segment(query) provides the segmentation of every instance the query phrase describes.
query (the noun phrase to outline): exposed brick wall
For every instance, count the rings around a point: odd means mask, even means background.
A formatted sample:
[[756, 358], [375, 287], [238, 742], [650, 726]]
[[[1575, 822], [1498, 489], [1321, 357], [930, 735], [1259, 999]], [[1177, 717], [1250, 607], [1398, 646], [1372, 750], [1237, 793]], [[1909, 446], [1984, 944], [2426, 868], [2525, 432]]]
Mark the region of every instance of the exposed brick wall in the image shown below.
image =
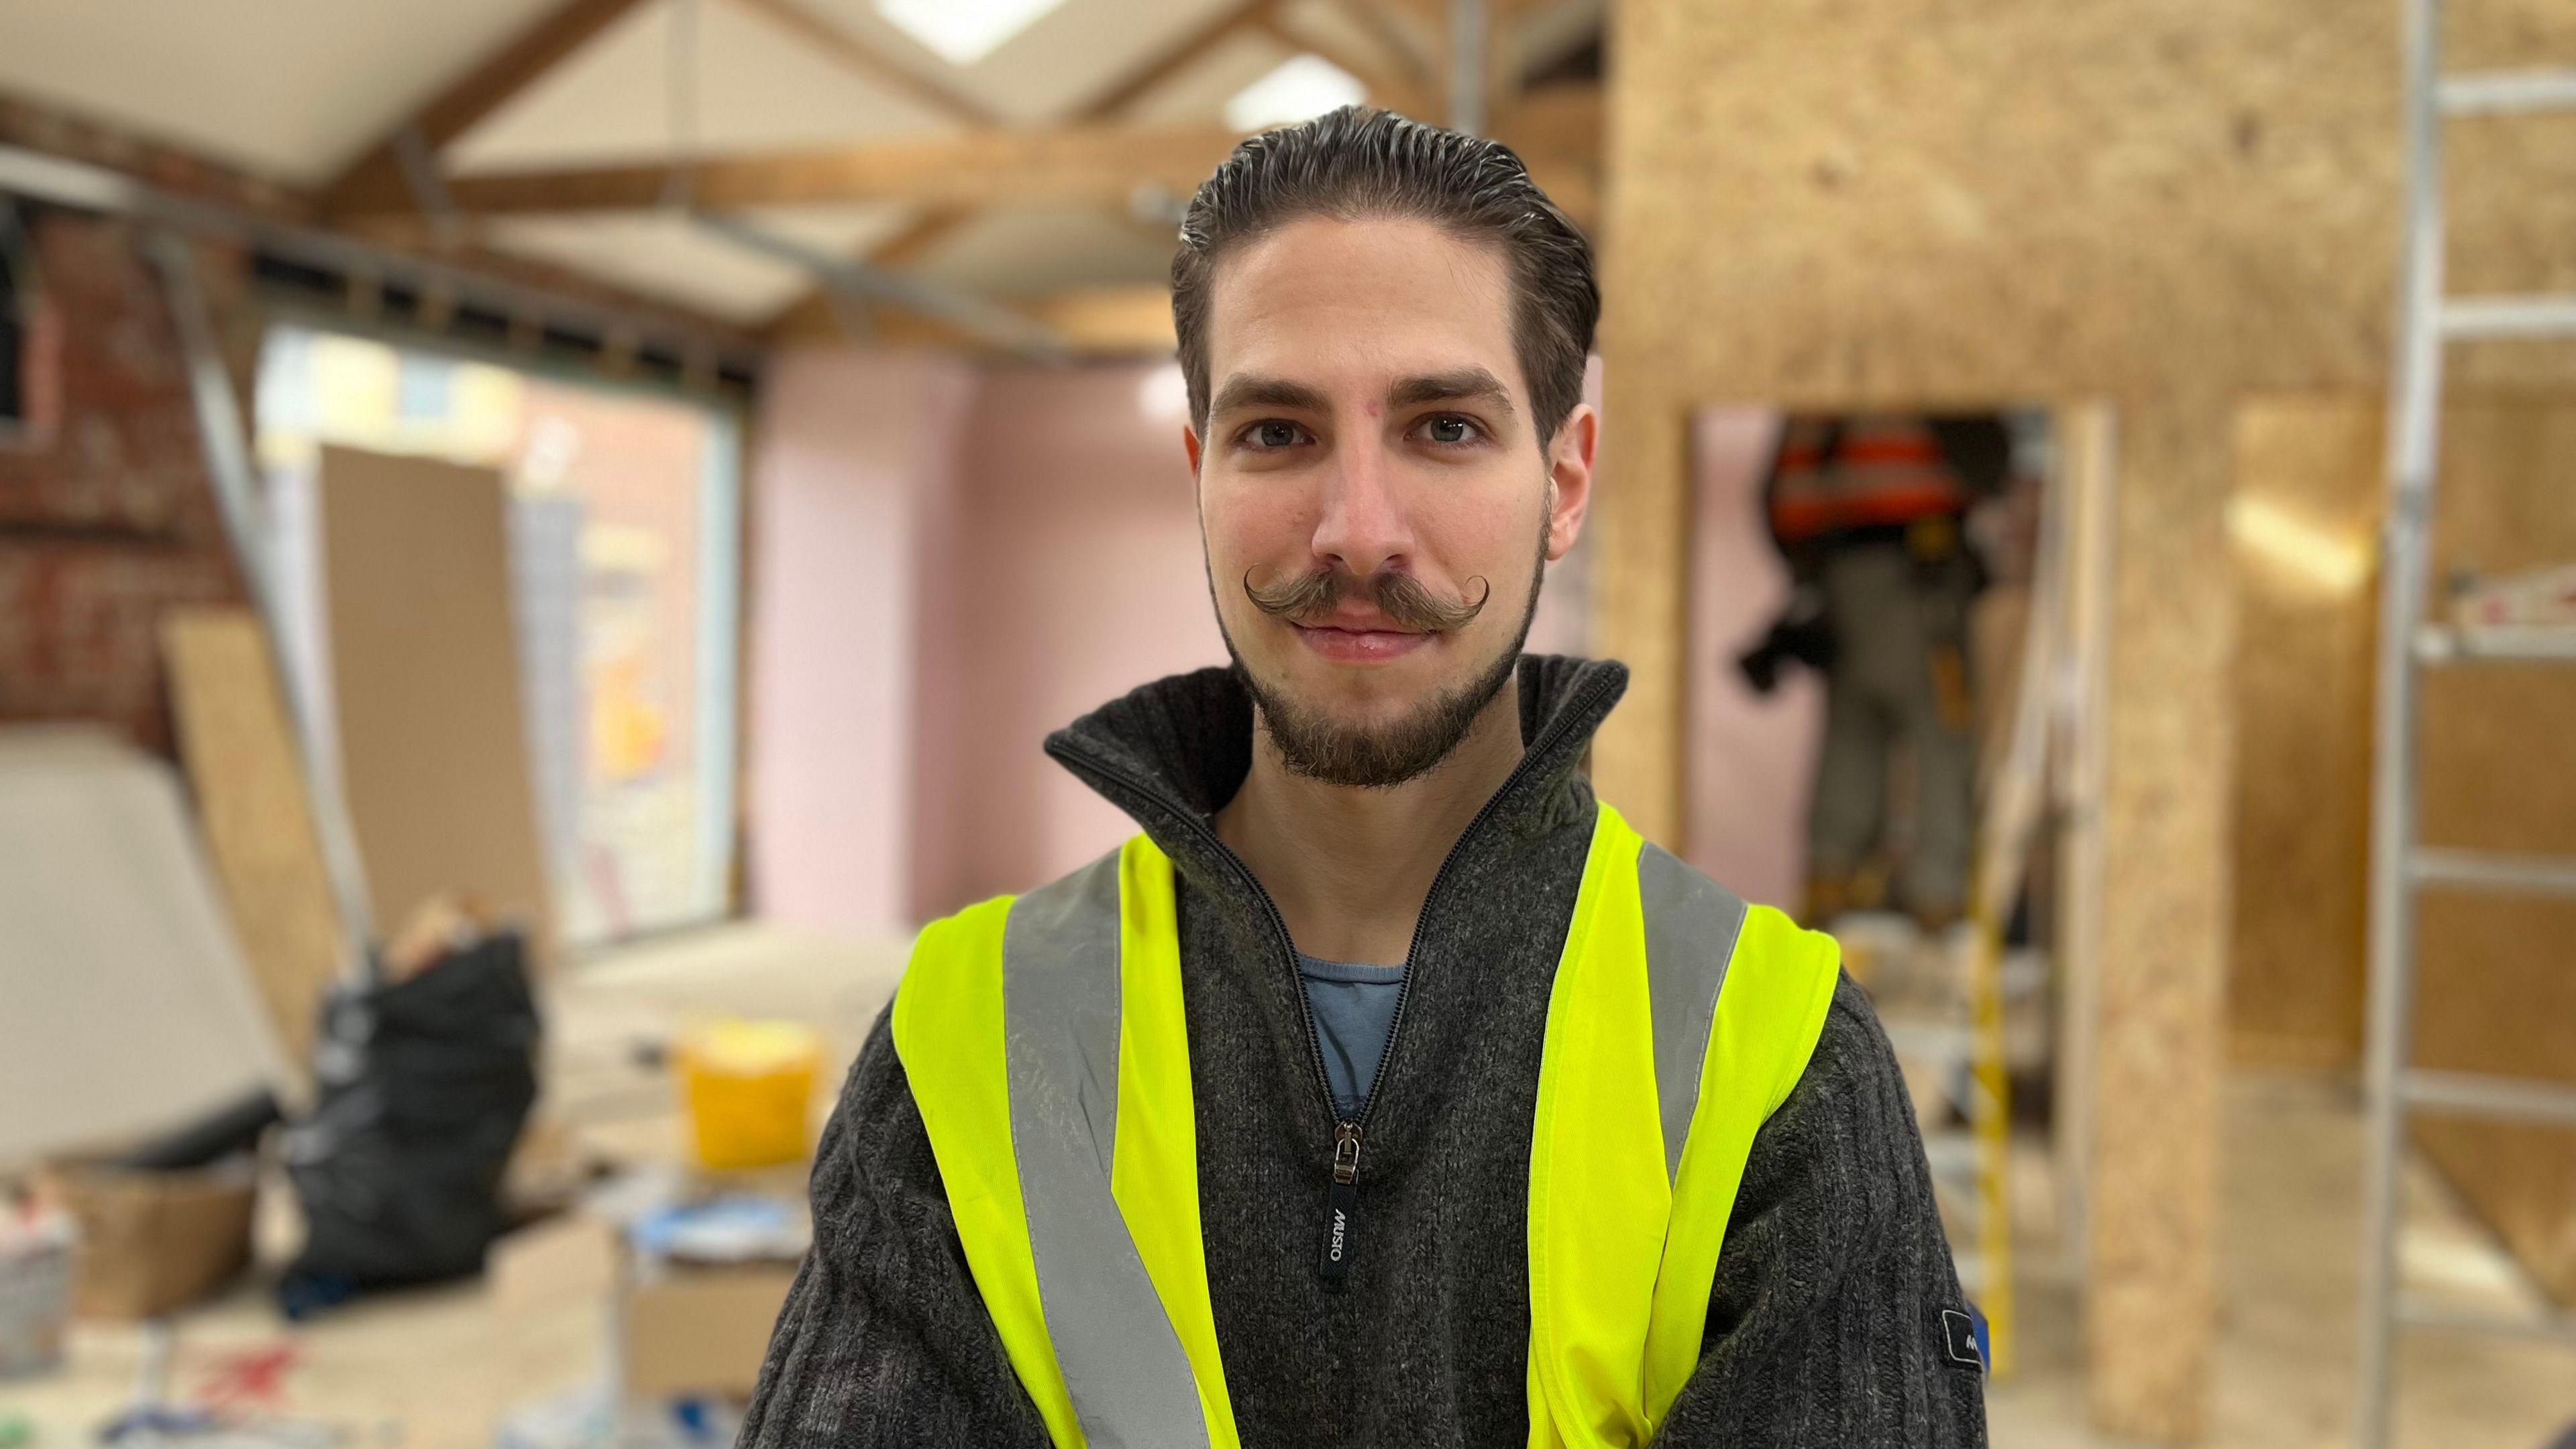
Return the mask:
[[[173, 604], [237, 601], [243, 596], [209, 486], [180, 348], [158, 277], [139, 249], [139, 234], [120, 221], [47, 213], [31, 227], [46, 299], [62, 316], [62, 409], [58, 428], [34, 449], [0, 448], [0, 722], [77, 720], [110, 724], [139, 746], [168, 754], [172, 737], [155, 631], [159, 612]], [[217, 262], [208, 289], [221, 297], [239, 295], [241, 272]]]

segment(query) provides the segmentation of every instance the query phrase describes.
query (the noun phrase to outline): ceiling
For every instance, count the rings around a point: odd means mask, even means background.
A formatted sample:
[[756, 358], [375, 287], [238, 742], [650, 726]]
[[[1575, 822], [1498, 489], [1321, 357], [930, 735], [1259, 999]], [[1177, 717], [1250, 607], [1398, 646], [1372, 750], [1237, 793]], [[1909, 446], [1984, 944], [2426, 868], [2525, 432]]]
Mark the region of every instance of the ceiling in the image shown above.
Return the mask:
[[[884, 19], [870, 0], [231, 0], [8, 0], [0, 6], [0, 92], [79, 115], [315, 193], [324, 189], [448, 87], [569, 4], [615, 17], [438, 149], [438, 169], [451, 178], [841, 147], [1080, 121], [1183, 125], [1220, 124], [1228, 99], [1310, 46], [1390, 75], [1404, 69], [1389, 32], [1430, 61], [1440, 7], [1399, 0], [1281, 0], [1264, 25], [1240, 24], [1211, 45], [1191, 43], [1246, 7], [1241, 0], [1065, 0], [973, 65], [953, 65]], [[672, 210], [520, 212], [476, 221], [473, 240], [747, 325], [769, 322], [813, 288], [807, 270], [709, 235]], [[907, 243], [898, 264], [928, 281], [1001, 298], [1161, 279], [1170, 257], [1169, 218], [1116, 207], [1033, 201], [985, 208]], [[912, 228], [920, 209], [898, 201], [763, 207], [745, 213], [773, 233], [830, 256], [862, 257]], [[1522, 0], [1517, 32], [1525, 66], [1576, 50], [1599, 31], [1601, 0]], [[1098, 102], [1159, 71], [1167, 72], [1108, 112]]]
[[289, 182], [316, 185], [370, 145], [445, 82], [552, 8], [556, 0], [438, 0], [434, 3], [353, 3], [331, 0], [10, 0], [0, 12], [0, 86]]

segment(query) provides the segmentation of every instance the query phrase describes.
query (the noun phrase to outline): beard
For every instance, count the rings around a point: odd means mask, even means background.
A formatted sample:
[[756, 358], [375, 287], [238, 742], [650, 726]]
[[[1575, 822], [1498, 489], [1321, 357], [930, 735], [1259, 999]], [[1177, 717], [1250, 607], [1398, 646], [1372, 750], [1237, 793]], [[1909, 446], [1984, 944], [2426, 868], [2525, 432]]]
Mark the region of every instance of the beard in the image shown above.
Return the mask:
[[[1389, 788], [1419, 778], [1447, 759], [1513, 675], [1533, 619], [1544, 575], [1547, 516], [1544, 512], [1527, 601], [1511, 642], [1464, 684], [1432, 693], [1398, 719], [1379, 725], [1350, 725], [1260, 679], [1245, 663], [1220, 615], [1219, 622], [1236, 675], [1258, 707], [1261, 723], [1291, 773], [1329, 785], [1357, 788]], [[1348, 583], [1347, 589], [1385, 591], [1384, 580]], [[1247, 583], [1246, 591], [1265, 614], [1278, 616]], [[1462, 611], [1470, 618], [1484, 601]]]

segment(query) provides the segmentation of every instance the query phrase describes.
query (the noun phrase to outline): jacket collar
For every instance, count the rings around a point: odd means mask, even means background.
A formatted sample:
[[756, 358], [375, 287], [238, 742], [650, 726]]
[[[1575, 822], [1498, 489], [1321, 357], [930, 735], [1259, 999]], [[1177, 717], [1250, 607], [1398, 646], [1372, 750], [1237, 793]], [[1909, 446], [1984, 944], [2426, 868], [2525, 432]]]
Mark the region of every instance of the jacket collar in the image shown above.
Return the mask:
[[[1214, 834], [1209, 818], [1234, 796], [1250, 768], [1254, 719], [1251, 698], [1233, 668], [1213, 667], [1156, 680], [1110, 702], [1047, 737], [1046, 752], [1132, 817], [1181, 870], [1206, 887], [1233, 875], [1227, 851]], [[1490, 825], [1485, 838], [1527, 836], [1561, 823], [1589, 797], [1574, 776], [1590, 737], [1626, 689], [1627, 670], [1620, 662], [1525, 654], [1516, 668], [1525, 755], [1469, 831]]]

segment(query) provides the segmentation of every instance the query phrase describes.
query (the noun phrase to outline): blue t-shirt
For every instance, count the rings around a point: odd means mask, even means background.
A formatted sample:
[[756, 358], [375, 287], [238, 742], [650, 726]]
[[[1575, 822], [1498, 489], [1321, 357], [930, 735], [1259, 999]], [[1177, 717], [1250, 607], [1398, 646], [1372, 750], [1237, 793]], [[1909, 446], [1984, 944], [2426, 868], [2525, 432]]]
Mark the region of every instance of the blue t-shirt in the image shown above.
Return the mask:
[[1337, 1112], [1345, 1121], [1356, 1119], [1365, 1105], [1384, 1055], [1407, 968], [1326, 961], [1299, 953], [1299, 971], [1322, 1051], [1325, 1072]]

